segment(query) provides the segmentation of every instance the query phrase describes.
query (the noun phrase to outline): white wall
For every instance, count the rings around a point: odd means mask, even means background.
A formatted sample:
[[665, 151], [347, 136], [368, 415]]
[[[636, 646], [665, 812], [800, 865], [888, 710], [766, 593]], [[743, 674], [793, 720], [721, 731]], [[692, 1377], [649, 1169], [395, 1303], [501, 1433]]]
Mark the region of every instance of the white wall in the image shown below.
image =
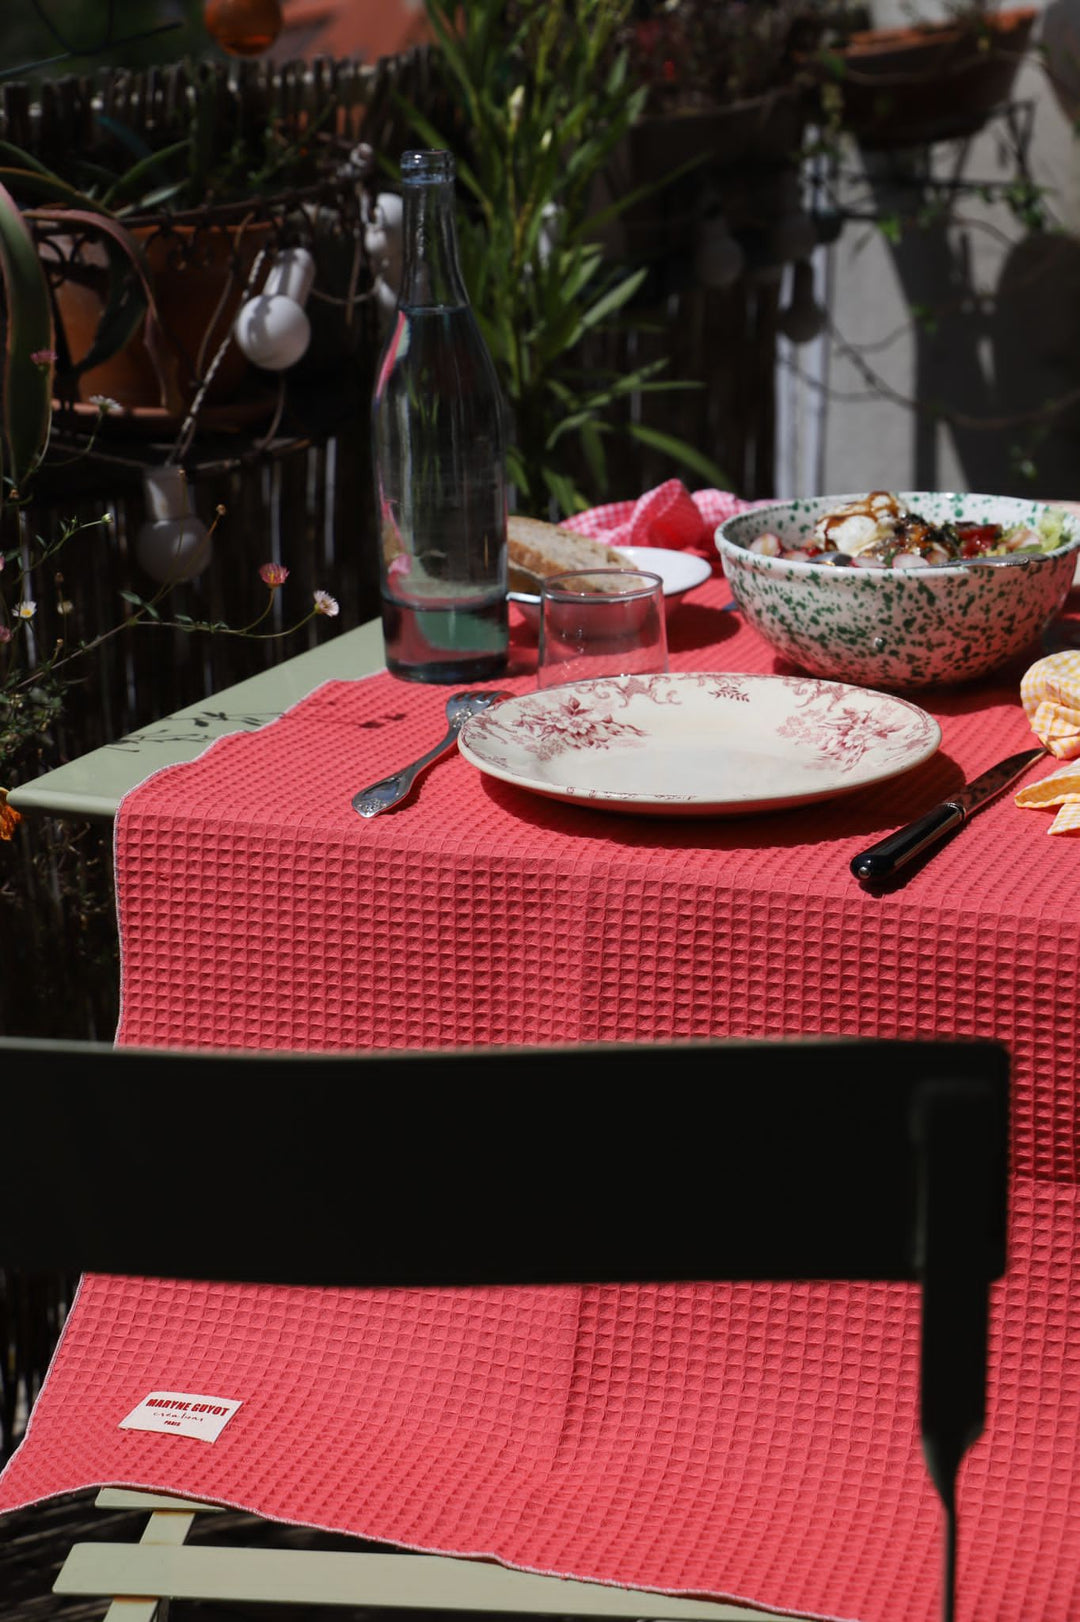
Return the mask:
[[[1066, 233], [1034, 240], [1003, 204], [965, 195], [956, 204], [948, 227], [910, 232], [895, 251], [876, 227], [849, 221], [836, 245], [817, 254], [818, 295], [827, 302], [836, 336], [802, 348], [781, 344], [779, 381], [778, 493], [846, 492], [874, 488], [988, 488], [1062, 497], [1080, 496], [1080, 408], [1052, 424], [1032, 448], [1030, 423], [1004, 424], [992, 431], [937, 425], [901, 403], [917, 398], [924, 407], [936, 398], [980, 421], [1020, 416], [1080, 385], [1080, 237], [1080, 142], [1050, 88], [1039, 57], [1033, 52], [1022, 70], [1013, 98], [1035, 108], [1029, 155], [1034, 180], [1050, 190], [1050, 206]], [[997, 120], [969, 143], [948, 142], [909, 156], [912, 163], [931, 161], [934, 175], [961, 174], [966, 180], [997, 181], [1010, 172], [1000, 150], [1004, 126]], [[943, 309], [935, 334], [920, 333], [911, 317], [901, 271], [920, 301]], [[858, 179], [845, 190], [852, 198], [883, 164], [851, 147], [846, 158]], [[1054, 25], [1075, 22], [1080, 66], [1080, 0], [1054, 0]], [[911, 20], [902, 3], [875, 7], [875, 18], [882, 26]], [[879, 176], [877, 202], [903, 209], [906, 195]], [[856, 349], [881, 382], [870, 384], [844, 344]], [[1036, 477], [1020, 467], [1029, 450]], [[1052, 28], [1058, 57], [1062, 26]], [[930, 17], [930, 5], [919, 5], [919, 16]]]

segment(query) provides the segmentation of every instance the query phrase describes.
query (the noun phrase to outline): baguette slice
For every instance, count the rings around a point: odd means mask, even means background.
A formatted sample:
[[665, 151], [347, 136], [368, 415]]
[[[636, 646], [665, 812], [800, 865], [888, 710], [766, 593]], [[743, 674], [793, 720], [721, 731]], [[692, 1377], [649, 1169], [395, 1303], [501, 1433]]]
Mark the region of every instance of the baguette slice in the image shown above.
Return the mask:
[[539, 595], [542, 579], [568, 571], [595, 568], [626, 568], [626, 559], [611, 547], [593, 539], [536, 519], [513, 515], [508, 520], [508, 569], [510, 590]]

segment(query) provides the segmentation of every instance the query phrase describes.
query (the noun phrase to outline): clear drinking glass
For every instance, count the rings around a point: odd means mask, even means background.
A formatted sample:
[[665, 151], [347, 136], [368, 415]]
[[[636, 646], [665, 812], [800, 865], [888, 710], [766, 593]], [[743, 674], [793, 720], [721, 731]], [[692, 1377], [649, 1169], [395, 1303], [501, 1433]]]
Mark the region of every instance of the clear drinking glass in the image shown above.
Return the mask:
[[669, 669], [662, 579], [654, 573], [615, 569], [595, 569], [567, 573], [544, 580], [541, 593], [538, 666], [538, 686], [543, 688], [588, 678], [665, 672]]

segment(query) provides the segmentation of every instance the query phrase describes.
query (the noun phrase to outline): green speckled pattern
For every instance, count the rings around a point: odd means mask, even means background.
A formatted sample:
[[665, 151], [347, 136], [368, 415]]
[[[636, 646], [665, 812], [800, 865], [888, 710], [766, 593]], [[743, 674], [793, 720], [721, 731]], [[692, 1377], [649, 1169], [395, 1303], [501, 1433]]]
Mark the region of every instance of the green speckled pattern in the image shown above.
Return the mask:
[[[783, 656], [814, 674], [871, 686], [907, 688], [966, 681], [989, 672], [1031, 644], [1061, 608], [1072, 584], [1080, 542], [1080, 518], [1065, 514], [1066, 543], [1052, 553], [1017, 556], [1015, 561], [994, 567], [957, 565], [928, 569], [865, 569], [763, 556], [746, 550], [756, 536], [771, 529], [791, 548], [804, 544], [820, 518], [862, 497], [849, 495], [798, 500], [754, 509], [724, 522], [715, 533], [723, 567], [743, 616]], [[1049, 509], [1043, 502], [965, 493], [899, 492], [902, 503], [928, 520], [1036, 525]]]

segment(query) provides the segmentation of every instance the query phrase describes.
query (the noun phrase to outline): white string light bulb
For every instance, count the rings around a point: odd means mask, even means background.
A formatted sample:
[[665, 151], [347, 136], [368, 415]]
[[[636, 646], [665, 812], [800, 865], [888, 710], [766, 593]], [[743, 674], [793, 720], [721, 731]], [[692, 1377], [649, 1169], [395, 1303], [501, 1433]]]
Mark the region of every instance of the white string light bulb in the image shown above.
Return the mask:
[[237, 345], [250, 362], [265, 370], [282, 371], [294, 365], [306, 352], [311, 338], [310, 322], [304, 307], [314, 279], [315, 265], [312, 254], [306, 249], [297, 247], [281, 251], [275, 258], [261, 293], [244, 304], [236, 317], [234, 335]]
[[207, 529], [192, 510], [190, 492], [184, 470], [176, 465], [144, 471], [143, 481], [148, 517], [138, 531], [135, 542], [135, 555], [140, 568], [159, 584], [171, 584], [193, 579], [207, 567], [211, 559], [212, 543]]
[[373, 272], [375, 296], [384, 325], [388, 324], [395, 311], [402, 277], [403, 263], [403, 202], [398, 194], [380, 192], [372, 202], [366, 191], [361, 190], [361, 206], [364, 225], [364, 247]]
[[698, 280], [706, 287], [720, 289], [732, 286], [745, 270], [745, 257], [742, 247], [732, 235], [726, 221], [721, 217], [705, 219], [700, 227], [694, 265]]
[[820, 336], [827, 326], [827, 313], [817, 301], [815, 294], [815, 278], [813, 264], [804, 258], [795, 265], [791, 300], [787, 308], [779, 313], [777, 320], [778, 331], [792, 342], [798, 344], [808, 343]]

